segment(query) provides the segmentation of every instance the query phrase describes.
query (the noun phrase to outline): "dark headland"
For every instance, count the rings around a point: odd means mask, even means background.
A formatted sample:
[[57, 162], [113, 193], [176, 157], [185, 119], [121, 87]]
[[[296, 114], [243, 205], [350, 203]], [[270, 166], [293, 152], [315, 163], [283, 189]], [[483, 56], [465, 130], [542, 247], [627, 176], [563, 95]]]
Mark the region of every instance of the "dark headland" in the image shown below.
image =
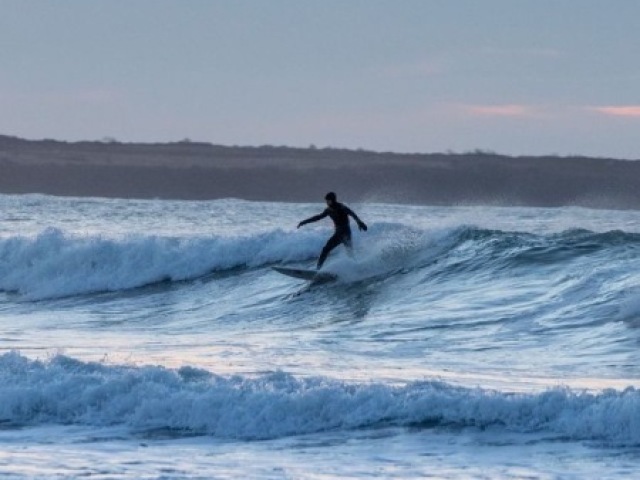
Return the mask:
[[252, 200], [300, 202], [318, 202], [329, 189], [339, 192], [345, 200], [440, 205], [507, 205], [552, 207], [570, 205], [601, 208], [640, 209], [640, 162], [635, 161], [584, 157], [513, 157], [479, 151], [467, 153], [402, 154], [328, 148], [250, 147], [231, 147], [186, 141], [158, 144], [122, 143], [114, 141], [73, 143], [50, 140], [28, 140], [0, 135], [0, 193], [11, 194], [37, 193], [64, 196], [182, 199], [199, 200], [231, 197]]

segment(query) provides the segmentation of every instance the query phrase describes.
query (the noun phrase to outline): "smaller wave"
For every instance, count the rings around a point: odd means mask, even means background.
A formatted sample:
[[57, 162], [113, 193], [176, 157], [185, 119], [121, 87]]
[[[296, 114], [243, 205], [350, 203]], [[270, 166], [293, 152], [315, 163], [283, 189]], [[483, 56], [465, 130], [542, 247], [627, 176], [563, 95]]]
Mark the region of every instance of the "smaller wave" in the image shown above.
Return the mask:
[[221, 438], [248, 440], [268, 439], [322, 432], [373, 428], [378, 426], [464, 428], [480, 428], [495, 427], [518, 433], [545, 432], [579, 441], [596, 440], [611, 445], [640, 445], [640, 391], [632, 388], [594, 393], [558, 388], [535, 393], [512, 393], [454, 386], [441, 382], [416, 382], [401, 386], [378, 383], [349, 383], [325, 377], [300, 378], [281, 372], [254, 377], [240, 376], [222, 377], [197, 368], [186, 367], [176, 370], [159, 367], [114, 366], [81, 361], [65, 356], [57, 356], [46, 362], [31, 360], [17, 353], [0, 355], [0, 421], [6, 425], [68, 424], [97, 427], [123, 425], [135, 431], [169, 430], [187, 435], [208, 435]]
[[467, 271], [476, 270], [487, 272], [494, 270], [512, 270], [516, 268], [529, 268], [553, 264], [559, 266], [565, 265], [569, 270], [572, 261], [589, 256], [600, 255], [602, 259], [613, 261], [616, 255], [626, 256], [628, 251], [640, 249], [640, 234], [619, 231], [612, 231], [599, 233], [580, 229], [574, 229], [552, 234], [541, 235], [525, 232], [512, 232], [463, 226], [452, 234], [452, 247], [448, 253], [453, 260], [456, 267]]

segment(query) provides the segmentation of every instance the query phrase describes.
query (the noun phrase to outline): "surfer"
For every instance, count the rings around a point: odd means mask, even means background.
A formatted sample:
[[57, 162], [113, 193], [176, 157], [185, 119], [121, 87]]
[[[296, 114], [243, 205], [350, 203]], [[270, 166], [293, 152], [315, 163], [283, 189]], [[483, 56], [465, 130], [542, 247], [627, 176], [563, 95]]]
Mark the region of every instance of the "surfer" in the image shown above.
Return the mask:
[[311, 217], [300, 222], [297, 227], [298, 228], [306, 224], [318, 221], [328, 216], [333, 220], [335, 228], [335, 232], [329, 239], [323, 248], [317, 263], [317, 270], [321, 268], [330, 252], [340, 244], [344, 244], [351, 256], [352, 249], [351, 234], [349, 216], [353, 217], [361, 231], [367, 231], [367, 226], [352, 210], [345, 205], [337, 201], [337, 197], [334, 192], [330, 192], [325, 195], [327, 207], [322, 213]]

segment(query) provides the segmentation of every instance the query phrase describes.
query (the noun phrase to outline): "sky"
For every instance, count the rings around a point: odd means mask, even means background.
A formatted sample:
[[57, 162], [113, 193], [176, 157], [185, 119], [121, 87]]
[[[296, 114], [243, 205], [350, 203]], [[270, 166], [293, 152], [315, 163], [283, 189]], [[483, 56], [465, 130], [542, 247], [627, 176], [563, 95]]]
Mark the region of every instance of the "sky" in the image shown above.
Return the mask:
[[167, 142], [188, 139], [226, 145], [274, 145], [331, 147], [403, 152], [464, 152], [478, 149], [513, 155], [580, 155], [640, 159], [640, 0], [79, 0], [0, 0], [0, 134], [36, 139], [49, 138], [72, 141], [113, 138], [127, 142]]

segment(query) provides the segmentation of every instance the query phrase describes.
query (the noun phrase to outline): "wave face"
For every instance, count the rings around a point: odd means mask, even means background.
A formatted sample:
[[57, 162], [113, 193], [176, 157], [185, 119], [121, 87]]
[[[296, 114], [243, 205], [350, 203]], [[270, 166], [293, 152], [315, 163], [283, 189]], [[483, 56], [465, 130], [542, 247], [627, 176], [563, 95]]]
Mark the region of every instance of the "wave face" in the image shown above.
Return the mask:
[[[206, 235], [184, 237], [135, 234], [112, 238], [100, 236], [70, 234], [56, 228], [49, 228], [34, 236], [11, 236], [0, 239], [0, 290], [19, 293], [26, 301], [102, 292], [126, 290], [160, 282], [180, 282], [196, 279], [213, 272], [256, 268], [273, 264], [297, 263], [314, 260], [327, 237], [327, 233], [314, 230], [295, 235], [279, 229], [248, 235]], [[598, 257], [605, 262], [615, 261], [617, 257], [628, 257], [640, 248], [640, 234], [617, 231], [596, 233], [585, 230], [573, 230], [547, 235], [484, 229], [464, 226], [435, 230], [422, 230], [398, 224], [379, 223], [372, 226], [365, 242], [357, 238], [358, 261], [356, 265], [329, 261], [327, 269], [340, 274], [342, 280], [349, 282], [392, 276], [400, 272], [415, 274], [429, 272], [434, 278], [445, 279], [462, 275], [489, 276], [497, 273], [518, 276], [526, 269], [537, 268], [543, 271], [548, 266], [571, 269], [576, 260], [585, 257]], [[363, 242], [362, 249], [358, 249], [358, 242]]]
[[18, 292], [28, 299], [44, 299], [98, 292], [125, 290], [164, 281], [182, 281], [197, 278], [211, 272], [242, 267], [253, 267], [281, 261], [299, 261], [309, 258], [317, 249], [310, 245], [305, 248], [294, 248], [292, 237], [280, 230], [249, 236], [174, 237], [138, 234], [116, 239], [97, 236], [69, 235], [58, 229], [51, 228], [34, 237], [16, 236], [0, 240], [0, 290]]
[[64, 356], [57, 356], [46, 362], [32, 361], [16, 353], [0, 355], [0, 422], [10, 425], [69, 424], [87, 426], [106, 426], [123, 425], [137, 431], [169, 430], [178, 435], [208, 435], [223, 438], [250, 440], [270, 439], [311, 433], [392, 426], [455, 429], [469, 427], [481, 429], [495, 427], [511, 432], [546, 432], [559, 437], [577, 440], [594, 440], [613, 445], [640, 445], [640, 391], [631, 387], [621, 392], [611, 390], [596, 394], [566, 389], [553, 389], [533, 394], [510, 394], [476, 388], [456, 387], [443, 382], [415, 382], [400, 386], [377, 383], [349, 383], [324, 377], [299, 378], [280, 372], [255, 377], [237, 376], [224, 377], [189, 367], [174, 370], [161, 367], [110, 366], [83, 362]]

